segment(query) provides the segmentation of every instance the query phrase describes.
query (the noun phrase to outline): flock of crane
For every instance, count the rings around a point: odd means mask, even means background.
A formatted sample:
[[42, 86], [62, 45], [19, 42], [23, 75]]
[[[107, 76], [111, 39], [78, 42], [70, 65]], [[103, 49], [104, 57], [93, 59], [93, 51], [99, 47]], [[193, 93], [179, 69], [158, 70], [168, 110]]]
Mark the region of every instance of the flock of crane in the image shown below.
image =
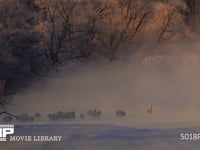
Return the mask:
[[[68, 119], [69, 120], [73, 120], [77, 118], [81, 119], [82, 120], [86, 118], [86, 117], [93, 118], [100, 118], [102, 115], [102, 111], [99, 110], [95, 108], [96, 109], [91, 109], [89, 110], [85, 113], [76, 113], [75, 111], [67, 112], [60, 111], [55, 113], [51, 113], [47, 115], [49, 120], [55, 121], [60, 120], [64, 120]], [[7, 123], [13, 121], [15, 119], [16, 121], [23, 122], [32, 122], [42, 117], [43, 116], [39, 113], [37, 113], [32, 116], [26, 113], [21, 115], [16, 116], [8, 113], [6, 111], [5, 115], [6, 114], [3, 118], [3, 121]], [[120, 118], [126, 117], [127, 115], [125, 111], [121, 110], [117, 110], [115, 113], [116, 116]], [[153, 105], [151, 104], [149, 108], [147, 110], [147, 114], [152, 114], [153, 112]]]

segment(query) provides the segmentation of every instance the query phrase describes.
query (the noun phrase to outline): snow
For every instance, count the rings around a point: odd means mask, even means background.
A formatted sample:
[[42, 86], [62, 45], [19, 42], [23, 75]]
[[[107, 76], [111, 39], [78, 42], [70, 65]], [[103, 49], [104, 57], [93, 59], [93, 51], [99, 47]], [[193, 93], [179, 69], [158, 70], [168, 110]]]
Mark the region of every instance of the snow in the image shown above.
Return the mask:
[[171, 150], [189, 150], [187, 149], [196, 150], [200, 145], [200, 141], [180, 141], [180, 133], [197, 133], [200, 129], [200, 128], [183, 128], [161, 129], [140, 129], [127, 127], [123, 127], [108, 125], [94, 125], [88, 124], [83, 125], [79, 124], [57, 125], [53, 125], [19, 125], [15, 126], [15, 136], [20, 135], [20, 136], [39, 135], [46, 135], [50, 136], [59, 135], [63, 136], [62, 142], [14, 142], [1, 142], [0, 145], [1, 149], [6, 150], [68, 150]]

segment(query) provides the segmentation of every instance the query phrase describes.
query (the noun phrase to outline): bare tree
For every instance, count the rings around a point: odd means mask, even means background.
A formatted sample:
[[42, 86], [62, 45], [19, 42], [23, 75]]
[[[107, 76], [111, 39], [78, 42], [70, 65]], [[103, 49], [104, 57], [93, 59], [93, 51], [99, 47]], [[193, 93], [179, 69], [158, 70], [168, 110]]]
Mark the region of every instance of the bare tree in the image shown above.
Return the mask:
[[157, 42], [159, 43], [161, 42], [168, 41], [173, 39], [179, 35], [183, 34], [183, 31], [180, 30], [183, 29], [184, 25], [185, 25], [184, 22], [185, 17], [182, 12], [186, 11], [186, 8], [184, 3], [182, 2], [184, 1], [177, 1], [177, 3], [173, 3], [173, 1], [169, 1], [164, 3], [162, 9], [158, 12], [155, 13], [160, 13], [160, 15], [158, 19], [161, 24], [158, 28], [157, 36], [158, 38]]
[[162, 42], [163, 41], [167, 41], [174, 37], [176, 34], [176, 32], [173, 27], [174, 19], [176, 16], [176, 11], [175, 9], [171, 12], [169, 11], [165, 17], [164, 15], [162, 16], [166, 19], [163, 19], [162, 25], [159, 32], [158, 33], [158, 43]]
[[66, 56], [66, 59], [72, 59], [77, 57], [78, 59], [79, 55], [76, 56], [72, 54], [74, 49], [70, 47], [71, 43], [71, 42], [75, 40], [75, 34], [73, 28], [74, 15], [77, 4], [77, 2], [72, 0], [52, 1], [48, 0], [46, 3], [45, 11], [48, 19], [48, 23], [47, 23], [45, 28], [46, 30], [43, 34], [43, 41], [42, 39], [43, 45], [44, 53], [47, 59], [53, 64], [57, 64], [63, 56]]
[[6, 114], [4, 115], [10, 116], [16, 118], [17, 118], [17, 116], [7, 112], [8, 111], [2, 111], [4, 112], [0, 112], [0, 115]]
[[111, 3], [109, 7], [107, 7], [108, 15], [103, 19], [107, 20], [107, 24], [103, 24], [106, 26], [104, 30], [99, 36], [99, 40], [102, 44], [104, 48], [104, 54], [109, 60], [113, 60], [119, 51], [119, 46], [120, 48], [121, 44], [126, 42], [131, 41], [135, 38], [137, 34], [142, 28], [147, 20], [150, 13], [148, 6], [144, 1], [132, 0], [118, 0], [118, 4], [112, 4]]
[[[135, 45], [136, 41], [145, 39], [146, 33], [151, 38], [156, 32], [156, 42], [161, 42], [172, 39], [177, 35], [181, 23], [180, 10], [178, 7], [173, 5], [173, 0], [162, 1], [154, 0], [151, 1], [147, 0], [91, 0], [20, 0], [5, 0], [0, 2], [0, 107], [8, 103], [10, 99], [7, 95], [12, 95], [18, 88], [22, 89], [30, 82], [32, 78], [43, 73], [43, 70], [48, 70], [60, 63], [75, 60], [80, 60], [99, 57], [101, 58], [102, 56], [111, 61], [115, 59], [122, 51], [122, 47], [127, 44]], [[155, 12], [160, 15], [157, 23], [154, 11], [155, 9], [154, 4], [164, 4], [164, 8], [170, 8], [165, 11]], [[196, 8], [197, 1], [193, 0], [187, 0], [190, 9], [192, 13], [196, 13]], [[146, 26], [151, 26], [152, 22], [156, 24], [153, 32]], [[3, 110], [1, 114], [7, 114]]]

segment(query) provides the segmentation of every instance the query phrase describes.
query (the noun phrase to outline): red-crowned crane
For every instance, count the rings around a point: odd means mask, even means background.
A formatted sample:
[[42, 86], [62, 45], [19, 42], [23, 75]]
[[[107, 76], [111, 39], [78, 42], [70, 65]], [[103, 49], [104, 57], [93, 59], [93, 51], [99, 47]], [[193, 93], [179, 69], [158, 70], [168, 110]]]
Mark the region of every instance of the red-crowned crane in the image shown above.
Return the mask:
[[150, 108], [148, 108], [147, 112], [148, 114], [152, 114], [153, 112], [153, 105], [151, 103]]

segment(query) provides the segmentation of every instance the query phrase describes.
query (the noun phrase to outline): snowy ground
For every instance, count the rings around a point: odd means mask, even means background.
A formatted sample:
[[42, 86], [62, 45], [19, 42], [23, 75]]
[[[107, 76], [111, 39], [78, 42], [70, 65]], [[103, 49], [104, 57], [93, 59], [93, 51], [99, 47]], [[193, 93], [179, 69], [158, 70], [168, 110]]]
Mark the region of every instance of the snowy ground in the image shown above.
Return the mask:
[[43, 142], [36, 143], [18, 142], [0, 142], [0, 149], [5, 150], [171, 150], [187, 150], [189, 149], [194, 150], [199, 149], [200, 145], [200, 141], [180, 141], [180, 133], [193, 133], [200, 132], [200, 128], [162, 129], [139, 129], [127, 127], [122, 127], [107, 125], [86, 125], [70, 124], [66, 125], [19, 125], [15, 127], [15, 135], [63, 135], [63, 142], [49, 142], [41, 143]]

